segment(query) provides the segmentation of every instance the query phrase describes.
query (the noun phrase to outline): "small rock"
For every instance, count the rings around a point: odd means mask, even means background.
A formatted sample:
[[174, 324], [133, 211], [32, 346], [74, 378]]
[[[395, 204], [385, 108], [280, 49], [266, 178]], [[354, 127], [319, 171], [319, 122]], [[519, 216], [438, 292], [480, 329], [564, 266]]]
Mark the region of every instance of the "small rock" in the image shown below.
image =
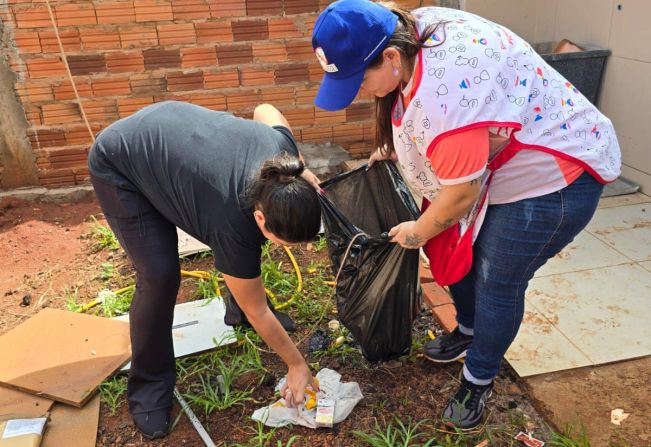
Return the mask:
[[26, 293], [22, 298], [20, 305], [22, 307], [26, 307], [30, 305], [32, 297], [30, 293]]
[[509, 401], [508, 406], [509, 409], [516, 409], [518, 406], [517, 402], [513, 401]]

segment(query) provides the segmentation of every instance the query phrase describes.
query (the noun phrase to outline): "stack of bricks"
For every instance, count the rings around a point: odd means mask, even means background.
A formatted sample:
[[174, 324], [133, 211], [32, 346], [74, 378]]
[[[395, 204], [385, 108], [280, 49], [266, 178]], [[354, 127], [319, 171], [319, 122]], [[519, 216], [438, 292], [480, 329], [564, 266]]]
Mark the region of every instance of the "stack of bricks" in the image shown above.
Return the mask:
[[[311, 47], [311, 31], [319, 12], [331, 2], [320, 0], [50, 0], [53, 15], [85, 114], [94, 133], [147, 105], [164, 100], [181, 100], [250, 118], [256, 104], [267, 102], [276, 105], [287, 117], [299, 142], [332, 142], [342, 145], [356, 158], [368, 155], [374, 140], [374, 105], [371, 98], [361, 96], [346, 110], [330, 113], [314, 107], [313, 100], [323, 73]], [[65, 66], [47, 6], [42, 0], [5, 0], [0, 12], [5, 34], [3, 52], [16, 76], [15, 90], [29, 124], [28, 136], [34, 152], [41, 185], [50, 187], [85, 183], [88, 177], [86, 159], [92, 138], [85, 124]], [[423, 1], [400, 1], [407, 8], [419, 7]]]

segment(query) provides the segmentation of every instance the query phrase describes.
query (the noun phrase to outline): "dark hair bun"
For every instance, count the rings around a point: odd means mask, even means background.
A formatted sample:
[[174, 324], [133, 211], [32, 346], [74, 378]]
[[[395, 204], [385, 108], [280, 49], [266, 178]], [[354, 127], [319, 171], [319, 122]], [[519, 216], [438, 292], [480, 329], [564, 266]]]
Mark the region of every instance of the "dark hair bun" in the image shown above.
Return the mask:
[[260, 175], [260, 179], [286, 184], [291, 183], [302, 174], [305, 168], [304, 164], [300, 159], [285, 152], [284, 152], [270, 160], [266, 161], [261, 170]]

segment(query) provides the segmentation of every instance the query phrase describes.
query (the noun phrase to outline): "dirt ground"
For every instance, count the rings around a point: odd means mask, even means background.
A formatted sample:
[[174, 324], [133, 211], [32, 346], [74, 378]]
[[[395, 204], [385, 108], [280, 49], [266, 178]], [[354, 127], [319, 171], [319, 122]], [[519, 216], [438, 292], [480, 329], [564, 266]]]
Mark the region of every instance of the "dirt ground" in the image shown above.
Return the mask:
[[[133, 273], [124, 255], [92, 250], [89, 232], [92, 214], [102, 219], [97, 203], [53, 204], [6, 200], [0, 203], [0, 246], [4, 248], [0, 261], [0, 334], [8, 331], [46, 306], [65, 308], [66, 301], [76, 296], [79, 302], [87, 302], [106, 286], [99, 277], [101, 263], [111, 260], [117, 264], [121, 274], [127, 277]], [[398, 361], [370, 364], [358, 356], [352, 359], [329, 357], [315, 359], [308, 355], [308, 361], [337, 370], [345, 381], [358, 381], [365, 397], [347, 420], [331, 430], [315, 431], [303, 428], [278, 429], [274, 439], [286, 441], [293, 435], [300, 437], [292, 446], [347, 446], [362, 445], [353, 434], [354, 429], [369, 433], [378, 423], [383, 427], [397, 416], [404, 422], [438, 418], [450, 396], [456, 391], [461, 364], [457, 363], [440, 366], [412, 356]], [[543, 439], [550, 439], [549, 422], [557, 416], [539, 399], [531, 398], [526, 391], [531, 386], [518, 379], [506, 363], [495, 385], [495, 391], [489, 403], [487, 423], [482, 431], [468, 434], [466, 443], [445, 445], [474, 445], [488, 438], [494, 446], [521, 445], [511, 439], [519, 430], [529, 430]], [[271, 353], [262, 355], [267, 372], [266, 380], [252, 393], [255, 400], [206, 417], [201, 410], [194, 410], [217, 445], [245, 444], [254, 436], [255, 426], [249, 417], [255, 409], [272, 402], [275, 382], [287, 372], [280, 359]], [[183, 416], [174, 430], [166, 439], [149, 442], [139, 436], [124, 404], [114, 416], [109, 416], [106, 406], [102, 404], [97, 441], [98, 446], [204, 446], [187, 417]], [[586, 378], [585, 386], [572, 386], [572, 399], [567, 399], [570, 391], [562, 385], [568, 381], [556, 378], [545, 383], [548, 392], [560, 400], [566, 399], [569, 411], [561, 417], [571, 417], [573, 405], [584, 418], [593, 416], [580, 409], [598, 406], [590, 403], [609, 394], [608, 383], [601, 383], [602, 390], [596, 395]], [[634, 387], [642, 404], [649, 402], [648, 376], [636, 379], [634, 371], [625, 370], [626, 383]], [[424, 309], [414, 326], [414, 339], [425, 341], [427, 328], [438, 329], [429, 311]], [[638, 414], [627, 426], [634, 424], [635, 439], [643, 439], [648, 420]], [[183, 269], [210, 269], [210, 258], [185, 261]], [[444, 439], [447, 429], [432, 421], [430, 431]], [[181, 301], [191, 294], [191, 285], [185, 281], [179, 295]], [[304, 266], [310, 254], [304, 250], [298, 249], [299, 264]], [[300, 340], [307, 334], [308, 328], [299, 327], [295, 339]], [[28, 296], [30, 305], [23, 307], [19, 304]], [[534, 404], [551, 418], [545, 420]], [[298, 346], [307, 355], [306, 342]], [[176, 404], [171, 417], [176, 416], [180, 410]], [[604, 438], [592, 446], [607, 445]], [[623, 445], [640, 446], [649, 444], [628, 443]], [[623, 374], [615, 366], [613, 375]], [[325, 330], [327, 318], [321, 324]]]

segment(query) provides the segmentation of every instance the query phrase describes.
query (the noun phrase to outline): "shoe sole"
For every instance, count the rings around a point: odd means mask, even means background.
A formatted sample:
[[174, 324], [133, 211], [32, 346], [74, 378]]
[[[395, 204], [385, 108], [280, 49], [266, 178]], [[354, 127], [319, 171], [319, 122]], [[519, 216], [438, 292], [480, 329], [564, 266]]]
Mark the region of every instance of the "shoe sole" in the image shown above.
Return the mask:
[[427, 355], [427, 353], [424, 353], [424, 357], [428, 360], [435, 363], [450, 363], [458, 360], [465, 357], [467, 352], [467, 350], [465, 350], [462, 352], [457, 356], [451, 359], [447, 360], [435, 359]]
[[[447, 420], [443, 420], [443, 424], [450, 428], [459, 430], [462, 432], [466, 433], [474, 430], [482, 424], [484, 418], [482, 417], [480, 421], [475, 425], [471, 427], [463, 428], [456, 425], [451, 421]], [[492, 397], [493, 391], [494, 390], [490, 390], [487, 397], [486, 398], [486, 402]]]

